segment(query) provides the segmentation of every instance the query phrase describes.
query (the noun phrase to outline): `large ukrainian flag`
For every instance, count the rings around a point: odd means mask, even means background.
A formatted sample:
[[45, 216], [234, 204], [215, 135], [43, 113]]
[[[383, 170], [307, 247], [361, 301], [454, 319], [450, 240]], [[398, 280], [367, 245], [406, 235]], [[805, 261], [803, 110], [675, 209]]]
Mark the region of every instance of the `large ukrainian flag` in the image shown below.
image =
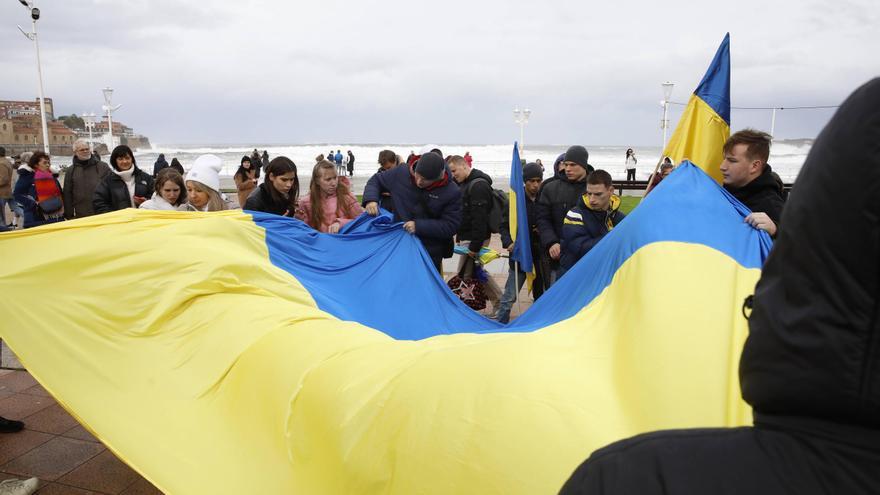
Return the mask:
[[676, 164], [684, 160], [690, 160], [721, 184], [722, 178], [719, 167], [723, 158], [722, 147], [730, 135], [730, 71], [729, 32], [724, 38], [703, 78], [690, 98], [677, 126], [664, 151], [664, 156], [669, 156]]
[[346, 235], [319, 234], [293, 219], [246, 212], [192, 213], [127, 210], [0, 235], [0, 334], [49, 393], [121, 458], [167, 494], [437, 494], [464, 493], [527, 494], [556, 492], [575, 467], [593, 450], [615, 440], [650, 430], [695, 426], [731, 426], [749, 423], [751, 413], [739, 396], [737, 362], [747, 329], [739, 308], [752, 291], [770, 246], [769, 238], [741, 221], [747, 210], [696, 167], [685, 163], [521, 317], [507, 328], [477, 315], [448, 292], [416, 238], [382, 219], [360, 219]]

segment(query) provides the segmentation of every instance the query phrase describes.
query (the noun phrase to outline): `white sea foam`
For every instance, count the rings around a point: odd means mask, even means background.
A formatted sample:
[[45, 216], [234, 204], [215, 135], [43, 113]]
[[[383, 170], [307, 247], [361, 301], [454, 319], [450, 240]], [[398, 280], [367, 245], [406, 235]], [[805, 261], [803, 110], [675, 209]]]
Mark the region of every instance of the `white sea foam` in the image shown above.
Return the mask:
[[[257, 146], [260, 152], [267, 149], [270, 159], [280, 155], [290, 157], [297, 165], [301, 184], [307, 184], [317, 155], [339, 150], [344, 154], [350, 149], [356, 157], [354, 182], [356, 186], [364, 183], [378, 168], [377, 160], [380, 150], [391, 149], [405, 159], [411, 151], [418, 152], [422, 144], [323, 144]], [[135, 153], [141, 168], [150, 171], [159, 153], [164, 153], [168, 162], [176, 156], [187, 170], [198, 155], [211, 153], [219, 156], [224, 164], [222, 175], [231, 176], [237, 169], [243, 155], [250, 155], [255, 146], [217, 145], [167, 146], [155, 145], [152, 150], [142, 150]], [[660, 150], [658, 146], [587, 145], [590, 156], [589, 161], [594, 167], [607, 170], [616, 179], [624, 179], [626, 175], [624, 165], [626, 148], [633, 147], [638, 158], [637, 179], [644, 180], [648, 178], [659, 158]], [[448, 144], [439, 146], [444, 155], [471, 153], [474, 159], [474, 167], [481, 169], [495, 179], [496, 187], [505, 189], [511, 166], [512, 144], [497, 145], [493, 144], [467, 145]], [[785, 182], [793, 182], [802, 166], [812, 144], [812, 140], [785, 140], [773, 142], [769, 163]], [[530, 161], [541, 160], [546, 168], [545, 177], [549, 177], [551, 167], [558, 155], [563, 154], [569, 145], [537, 145], [526, 148], [523, 157]], [[354, 187], [356, 194], [362, 191], [361, 187]]]

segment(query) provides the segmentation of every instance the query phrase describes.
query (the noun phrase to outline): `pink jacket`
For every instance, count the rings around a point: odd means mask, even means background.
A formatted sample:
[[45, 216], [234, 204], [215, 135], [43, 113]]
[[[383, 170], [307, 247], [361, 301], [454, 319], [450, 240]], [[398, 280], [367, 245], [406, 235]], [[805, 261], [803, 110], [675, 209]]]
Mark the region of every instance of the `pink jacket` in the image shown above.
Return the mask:
[[[345, 210], [338, 205], [337, 196], [330, 196], [323, 199], [323, 219], [322, 224], [318, 227], [311, 225], [321, 232], [328, 232], [331, 224], [338, 223], [342, 227], [360, 215], [364, 210], [355, 197], [350, 193], [344, 198], [350, 205], [348, 209], [349, 213], [347, 216]], [[296, 218], [310, 224], [311, 212], [310, 195], [306, 195], [299, 200]]]

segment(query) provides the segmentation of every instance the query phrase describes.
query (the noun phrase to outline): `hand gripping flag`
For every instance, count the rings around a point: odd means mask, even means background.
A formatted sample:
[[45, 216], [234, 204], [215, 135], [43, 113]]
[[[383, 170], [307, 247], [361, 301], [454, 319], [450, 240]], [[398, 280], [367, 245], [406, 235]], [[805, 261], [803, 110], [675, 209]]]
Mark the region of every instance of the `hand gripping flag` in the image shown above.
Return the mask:
[[722, 147], [730, 135], [730, 71], [729, 32], [724, 38], [703, 78], [692, 95], [664, 151], [664, 156], [669, 156], [675, 164], [688, 159], [720, 183], [722, 179], [719, 169], [723, 156]]
[[749, 424], [752, 413], [741, 398], [736, 366], [748, 328], [740, 307], [752, 291], [770, 246], [769, 236], [742, 222], [746, 209], [703, 172], [685, 162], [524, 314], [506, 327], [473, 312], [448, 290], [418, 239], [384, 217], [362, 217], [346, 226], [345, 235], [320, 234], [296, 219], [238, 210], [217, 213], [125, 210], [0, 235], [0, 336], [51, 395], [120, 458], [168, 495], [283, 494], [519, 494], [554, 493], [589, 453], [617, 439], [659, 429]]

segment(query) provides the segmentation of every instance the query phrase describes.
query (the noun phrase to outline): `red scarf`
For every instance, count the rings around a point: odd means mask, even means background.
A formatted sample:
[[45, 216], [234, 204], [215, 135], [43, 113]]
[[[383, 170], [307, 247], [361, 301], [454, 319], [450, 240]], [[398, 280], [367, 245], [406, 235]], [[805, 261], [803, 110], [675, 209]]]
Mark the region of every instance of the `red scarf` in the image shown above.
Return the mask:
[[[431, 184], [424, 188], [424, 190], [428, 191], [444, 186], [448, 183], [449, 179], [448, 174], [444, 167], [443, 175], [441, 178], [431, 183]], [[413, 184], [417, 186], [414, 174], [415, 174], [415, 162], [410, 167], [410, 178]]]
[[34, 176], [34, 181], [37, 197], [37, 201], [43, 201], [57, 196], [61, 196], [61, 191], [58, 186], [55, 178], [51, 172], [36, 170]]

